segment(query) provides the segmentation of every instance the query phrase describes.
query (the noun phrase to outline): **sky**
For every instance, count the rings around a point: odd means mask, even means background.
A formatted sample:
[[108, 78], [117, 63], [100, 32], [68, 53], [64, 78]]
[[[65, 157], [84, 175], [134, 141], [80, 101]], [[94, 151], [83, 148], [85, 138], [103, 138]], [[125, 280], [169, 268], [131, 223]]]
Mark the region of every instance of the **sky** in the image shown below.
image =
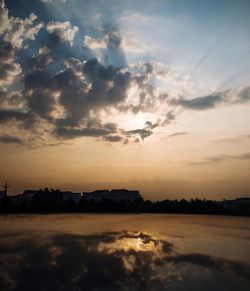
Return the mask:
[[196, 197], [211, 199], [228, 199], [234, 197], [250, 196], [250, 13], [250, 2], [246, 0], [212, 0], [208, 1], [188, 0], [140, 0], [136, 1], [86, 0], [0, 0], [0, 145], [1, 159], [0, 176], [2, 181], [9, 180], [11, 194], [20, 193], [25, 189], [48, 187], [79, 191], [119, 188], [138, 189], [145, 198], [154, 200], [167, 198], [174, 199]]

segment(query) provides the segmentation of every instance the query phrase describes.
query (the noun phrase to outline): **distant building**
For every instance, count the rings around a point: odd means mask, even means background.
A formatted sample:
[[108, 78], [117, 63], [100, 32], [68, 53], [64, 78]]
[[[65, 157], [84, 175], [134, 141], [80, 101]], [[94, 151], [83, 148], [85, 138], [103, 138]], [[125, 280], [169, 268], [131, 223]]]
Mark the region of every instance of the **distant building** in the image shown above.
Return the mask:
[[64, 201], [68, 201], [71, 200], [78, 204], [80, 202], [81, 198], [81, 193], [77, 193], [69, 191], [64, 191], [60, 192], [62, 193], [64, 200]]
[[104, 199], [119, 201], [126, 200], [131, 202], [137, 199], [142, 199], [142, 197], [139, 193], [139, 191], [132, 191], [125, 189], [114, 189], [110, 191], [108, 190], [98, 190], [91, 192], [83, 193], [83, 197], [88, 201], [92, 201], [99, 202]]
[[39, 190], [24, 190], [23, 195], [23, 197], [24, 201], [28, 204], [26, 205], [30, 205], [36, 193], [37, 195], [38, 191]]
[[20, 206], [24, 201], [23, 195], [22, 194], [18, 194], [18, 195], [9, 196], [11, 200], [11, 203], [16, 206]]
[[247, 209], [250, 213], [250, 198], [246, 197], [242, 197], [244, 198], [238, 198], [231, 200], [223, 200], [222, 203], [224, 208], [230, 210], [237, 210], [237, 211], [242, 209], [243, 208]]
[[[50, 197], [57, 195], [58, 200], [60, 195], [61, 195], [63, 201], [67, 201], [71, 200], [75, 202], [75, 203], [79, 203], [81, 199], [81, 193], [77, 193], [69, 191], [65, 191], [55, 190], [57, 191], [48, 192], [47, 195], [52, 196]], [[24, 190], [23, 195], [23, 199], [29, 206], [33, 199], [39, 197], [37, 196], [41, 196], [41, 198], [39, 199], [45, 198], [45, 194], [43, 191], [39, 190]]]
[[0, 191], [0, 200], [2, 200], [5, 196], [5, 191]]

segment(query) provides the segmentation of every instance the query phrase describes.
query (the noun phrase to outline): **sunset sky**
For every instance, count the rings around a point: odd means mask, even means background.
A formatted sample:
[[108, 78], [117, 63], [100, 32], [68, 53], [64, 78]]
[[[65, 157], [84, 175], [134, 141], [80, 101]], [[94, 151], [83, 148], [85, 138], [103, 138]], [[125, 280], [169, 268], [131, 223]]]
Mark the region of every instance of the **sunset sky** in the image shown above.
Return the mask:
[[25, 189], [48, 187], [79, 191], [119, 188], [138, 189], [145, 198], [153, 199], [197, 197], [215, 199], [250, 196], [250, 0], [212, 0], [208, 1], [188, 0], [116, 0], [34, 0], [0, 1], [0, 148], [1, 156], [0, 179], [11, 184], [10, 193], [20, 193]]

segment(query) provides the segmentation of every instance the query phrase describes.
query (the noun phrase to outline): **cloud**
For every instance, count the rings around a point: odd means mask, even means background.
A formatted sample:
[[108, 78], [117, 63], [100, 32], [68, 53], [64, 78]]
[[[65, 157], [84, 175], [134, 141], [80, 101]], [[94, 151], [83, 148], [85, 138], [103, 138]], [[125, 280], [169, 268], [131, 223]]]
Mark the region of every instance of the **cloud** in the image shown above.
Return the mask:
[[38, 18], [33, 12], [27, 18], [23, 19], [17, 17], [9, 16], [8, 14], [8, 10], [5, 6], [4, 1], [1, 1], [0, 10], [0, 32], [1, 40], [5, 43], [10, 44], [13, 48], [17, 49], [22, 47], [24, 40], [34, 40], [37, 34], [43, 26], [43, 23], [39, 23], [34, 26], [34, 21]]
[[[142, 141], [153, 134], [155, 128], [156, 128], [161, 125], [160, 124], [156, 122], [157, 123], [153, 123], [149, 121], [146, 121], [145, 123], [145, 127], [140, 129], [137, 129], [126, 131], [124, 133], [127, 138], [130, 137], [135, 137], [134, 141], [137, 142], [139, 142], [141, 138]], [[139, 136], [140, 138], [139, 140], [138, 138]]]
[[20, 64], [16, 62], [16, 57], [17, 53], [23, 46], [23, 42], [26, 40], [34, 40], [39, 31], [43, 27], [43, 23], [39, 23], [35, 25], [34, 23], [37, 18], [35, 14], [31, 13], [28, 18], [22, 19], [15, 17], [9, 16], [9, 12], [5, 5], [4, 1], [1, 1], [0, 6], [0, 85], [4, 90], [15, 82], [20, 75], [22, 71], [22, 68]]
[[106, 65], [110, 65], [118, 67], [127, 67], [126, 57], [123, 51], [122, 46], [122, 38], [119, 31], [119, 28], [115, 20], [111, 20], [102, 20], [101, 27], [98, 28], [95, 36], [85, 35], [83, 41], [83, 47], [88, 49], [92, 51], [96, 57], [100, 60]]
[[53, 61], [51, 53], [48, 47], [41, 47], [39, 50], [37, 55], [34, 55], [29, 58], [28, 57], [27, 63], [29, 71], [42, 71], [47, 69], [49, 64], [51, 64]]
[[8, 110], [0, 109], [0, 123], [2, 123], [13, 119], [19, 121], [20, 121], [26, 118], [28, 114], [29, 113], [18, 111], [12, 110]]
[[108, 40], [104, 38], [94, 39], [87, 35], [85, 35], [83, 42], [84, 47], [86, 47], [93, 50], [98, 49], [103, 49], [107, 48], [108, 42]]
[[162, 126], [165, 126], [169, 124], [173, 121], [174, 121], [176, 117], [176, 112], [175, 114], [174, 110], [169, 110], [171, 111], [168, 111], [165, 117], [165, 118], [162, 123]]
[[[75, 128], [59, 127], [56, 129], [56, 133], [59, 137], [68, 138], [75, 138], [84, 136], [97, 137], [105, 137], [106, 140], [107, 138], [106, 136], [112, 133], [114, 133], [114, 130], [109, 130], [111, 129], [106, 128], [100, 124], [99, 125], [89, 126], [91, 127], [79, 128]], [[113, 140], [108, 140], [111, 141]]]
[[[23, 79], [24, 89], [19, 93], [23, 102], [23, 107], [18, 110], [14, 109], [9, 112], [2, 112], [2, 121], [15, 120], [19, 122], [24, 121], [27, 115], [37, 116], [36, 120], [42, 119], [47, 121], [55, 129], [50, 133], [57, 138], [69, 139], [84, 136], [102, 137], [105, 141], [115, 142], [122, 141], [127, 138], [139, 136], [142, 141], [153, 133], [153, 130], [161, 124], [146, 121], [145, 128], [128, 131], [122, 129], [104, 127], [105, 123], [99, 120], [99, 111], [114, 109], [120, 112], [134, 111], [134, 104], [123, 105], [127, 103], [128, 92], [133, 84], [139, 84], [139, 90], [142, 90], [136, 112], [147, 111], [151, 104], [148, 99], [152, 96], [156, 98], [152, 92], [153, 88], [147, 84], [143, 85], [141, 79], [135, 78], [128, 68], [116, 67], [112, 65], [105, 65], [96, 59], [82, 60], [74, 58], [64, 59], [64, 68], [58, 72], [52, 74], [50, 68], [55, 62], [50, 47], [43, 47], [38, 50], [38, 53], [32, 56], [27, 59], [27, 68]], [[150, 64], [145, 64], [145, 74], [151, 74], [152, 70]], [[3, 103], [7, 104], [7, 95], [3, 92], [1, 97]], [[167, 117], [172, 118], [170, 112]]]
[[175, 132], [169, 135], [167, 136], [171, 138], [178, 136], [187, 135], [188, 133], [189, 132], [182, 131], [180, 132]]
[[51, 116], [52, 118], [52, 112], [55, 108], [54, 93], [55, 92], [48, 89], [41, 88], [37, 88], [37, 89], [32, 90], [30, 94], [28, 95], [27, 96], [27, 103], [31, 111], [39, 115], [44, 118], [50, 119]]
[[[148, 120], [143, 128], [136, 128], [132, 129], [120, 128], [118, 124], [113, 128], [106, 127], [107, 122], [103, 115], [109, 115], [109, 121], [114, 111], [116, 115], [131, 113], [135, 115], [144, 112], [154, 113], [161, 103], [166, 105], [167, 94], [156, 92], [153, 83], [155, 75], [162, 76], [164, 70], [157, 65], [148, 62], [144, 64], [140, 63], [128, 66], [122, 48], [122, 38], [120, 34], [118, 25], [112, 20], [103, 19], [94, 36], [84, 35], [84, 45], [96, 58], [83, 57], [79, 58], [74, 57], [74, 50], [69, 50], [67, 57], [62, 53], [57, 45], [63, 42], [68, 42], [72, 47], [78, 28], [69, 22], [50, 21], [45, 27], [49, 37], [36, 52], [22, 60], [22, 66], [16, 62], [17, 50], [22, 50], [24, 40], [28, 39], [33, 40], [39, 31], [43, 27], [43, 23], [37, 21], [36, 15], [32, 14], [24, 19], [8, 16], [8, 10], [3, 4], [1, 8], [2, 18], [6, 20], [1, 28], [4, 40], [0, 53], [1, 82], [5, 89], [0, 92], [0, 102], [4, 107], [0, 113], [0, 121], [7, 129], [6, 125], [26, 131], [25, 135], [36, 136], [36, 140], [48, 138], [55, 139], [69, 139], [86, 136], [91, 136], [101, 140], [112, 142], [139, 141], [151, 136], [157, 127], [168, 125], [175, 117], [173, 111], [168, 111], [162, 122], [158, 117], [156, 123]], [[103, 49], [100, 58], [96, 51], [97, 47]], [[13, 91], [9, 88], [13, 83], [18, 88]], [[135, 90], [134, 96], [130, 95], [131, 90]], [[7, 20], [9, 25], [4, 25]]]
[[249, 140], [250, 139], [250, 135], [248, 134], [244, 134], [240, 135], [234, 136], [229, 137], [221, 138], [214, 140], [215, 142], [226, 143], [237, 143]]
[[[179, 84], [180, 80], [165, 66], [157, 62], [151, 62], [128, 64], [123, 50], [128, 43], [126, 36], [121, 35], [117, 21], [106, 12], [98, 16], [98, 20], [91, 22], [91, 29], [82, 32], [84, 36], [83, 47], [74, 41], [79, 28], [68, 21], [51, 21], [46, 24], [42, 32], [41, 39], [37, 35], [44, 25], [33, 12], [25, 19], [11, 16], [2, 1], [0, 11], [0, 89], [0, 121], [3, 126], [5, 133], [20, 131], [29, 145], [31, 140], [38, 142], [55, 144], [62, 141], [80, 137], [90, 136], [103, 141], [128, 143], [142, 141], [153, 135], [161, 127], [169, 126], [177, 117], [179, 108], [199, 110], [203, 110], [226, 104], [234, 104], [249, 101], [249, 87], [243, 88], [239, 91], [231, 90], [191, 99], [173, 97], [169, 92], [161, 91], [158, 85], [162, 83]], [[123, 121], [126, 116], [137, 119], [133, 126]], [[35, 45], [31, 48], [26, 48], [26, 41], [37, 39]], [[111, 122], [116, 125], [112, 128], [106, 125]], [[53, 1], [42, 1], [47, 3]]]
[[184, 108], [195, 110], [205, 110], [213, 108], [219, 103], [222, 101], [222, 97], [218, 94], [214, 95], [210, 95], [201, 97], [199, 97], [191, 99], [183, 99], [185, 98], [175, 99], [171, 100], [170, 103], [172, 105], [176, 105], [180, 106]]
[[[43, 126], [40, 123], [39, 117], [37, 115], [30, 111], [20, 111], [8, 109], [0, 109], [0, 123], [2, 126], [2, 130], [3, 134], [7, 134], [12, 130], [17, 131], [21, 134], [25, 131], [29, 132], [32, 135], [38, 132], [41, 134], [40, 129]], [[24, 142], [25, 138], [20, 137]], [[38, 141], [42, 138], [38, 137], [37, 138]]]
[[153, 131], [149, 129], [145, 129], [146, 128], [142, 129], [138, 129], [127, 131], [125, 132], [126, 136], [131, 137], [129, 136], [139, 135], [141, 138], [143, 140], [148, 137], [152, 135], [153, 133]]
[[9, 55], [9, 58], [6, 57], [2, 58], [3, 54], [5, 54], [4, 50], [6, 49], [4, 47], [0, 47], [0, 85], [2, 88], [10, 86], [17, 78], [20, 74], [22, 71], [20, 64], [16, 63], [14, 60], [14, 53]]
[[246, 87], [244, 88], [239, 92], [238, 97], [239, 98], [238, 102], [242, 102], [242, 103], [250, 101], [250, 87]]
[[3, 143], [10, 143], [19, 144], [23, 144], [23, 140], [16, 136], [6, 135], [0, 135], [0, 142]]
[[123, 140], [123, 138], [121, 136], [117, 135], [106, 135], [108, 136], [104, 136], [104, 140], [106, 141], [113, 142], [119, 142]]
[[198, 97], [191, 99], [186, 99], [182, 97], [175, 99], [174, 98], [168, 101], [170, 105], [175, 106], [181, 106], [182, 108], [194, 110], [205, 110], [209, 109], [214, 108], [219, 105], [223, 106], [228, 105], [232, 105], [237, 104], [246, 103], [250, 101], [250, 87], [246, 87], [240, 90], [235, 90], [229, 89], [225, 91], [215, 93], [210, 95], [199, 97]]
[[122, 40], [122, 47], [125, 51], [126, 52], [138, 54], [145, 54], [150, 52], [151, 49], [152, 51], [152, 47], [151, 47], [145, 43], [138, 42], [134, 37], [130, 35], [126, 35]]
[[79, 29], [77, 26], [72, 26], [70, 22], [69, 21], [61, 22], [55, 21], [51, 21], [46, 25], [46, 29], [50, 34], [56, 38], [57, 36], [61, 42], [62, 41], [69, 42], [72, 47], [75, 36]]
[[23, 102], [24, 104], [24, 99], [21, 91], [16, 91], [12, 90], [14, 91], [0, 91], [0, 105], [6, 108], [10, 107], [14, 107], [17, 108], [22, 107]]
[[245, 152], [247, 153], [243, 153], [236, 155], [227, 155], [225, 154], [221, 155], [217, 155], [205, 157], [202, 161], [198, 162], [193, 162], [189, 164], [196, 165], [202, 165], [206, 164], [222, 162], [227, 161], [236, 160], [240, 160], [245, 161], [250, 160], [250, 152]]
[[[122, 68], [111, 65], [104, 65], [96, 59], [92, 59], [85, 61], [74, 58], [64, 60], [64, 68], [55, 74], [51, 74], [50, 67], [54, 62], [50, 49], [46, 47], [39, 48], [38, 54], [30, 57], [27, 61], [28, 66], [24, 80], [24, 89], [22, 93], [24, 97], [26, 109], [41, 118], [48, 121], [50, 125], [54, 126], [52, 133], [57, 138], [69, 139], [84, 136], [103, 137], [104, 140], [112, 142], [123, 141], [129, 139], [143, 140], [153, 134], [155, 128], [169, 124], [175, 117], [173, 111], [169, 111], [163, 121], [152, 122], [148, 120], [143, 128], [129, 130], [113, 128], [105, 128], [105, 123], [100, 120], [99, 115], [99, 111], [114, 109], [118, 112], [125, 113], [129, 110], [135, 114], [150, 110], [154, 102], [158, 97], [154, 95], [152, 86], [145, 83], [126, 68]], [[141, 92], [137, 105], [128, 102], [128, 92], [135, 83], [138, 88]], [[145, 66], [145, 74], [152, 74], [152, 69], [151, 64], [147, 63]], [[11, 119], [22, 120], [17, 115]], [[166, 100], [159, 97], [164, 102]], [[151, 97], [155, 99], [150, 100]]]
[[[77, 75], [76, 68], [68, 64], [68, 68], [63, 70], [53, 77], [54, 82], [57, 86], [57, 90], [60, 92], [59, 101], [65, 112], [65, 117], [60, 119], [56, 120], [57, 127], [73, 127], [78, 126], [78, 133], [81, 134], [83, 128], [85, 128], [83, 132], [87, 129], [79, 123], [91, 121], [90, 112], [95, 113], [102, 109], [115, 107], [126, 99], [127, 90], [129, 89], [131, 80], [131, 74], [127, 71], [110, 65], [106, 67], [95, 59], [87, 61], [78, 67], [79, 73], [83, 76], [83, 80]], [[66, 132], [69, 130], [59, 130], [56, 132]]]

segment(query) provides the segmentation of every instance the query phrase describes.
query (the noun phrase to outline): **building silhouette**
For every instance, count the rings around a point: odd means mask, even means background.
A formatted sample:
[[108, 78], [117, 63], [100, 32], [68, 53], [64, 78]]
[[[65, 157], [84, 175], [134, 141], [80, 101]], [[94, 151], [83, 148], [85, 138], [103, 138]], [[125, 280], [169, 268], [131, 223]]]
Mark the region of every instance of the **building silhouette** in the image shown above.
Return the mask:
[[84, 198], [88, 201], [100, 202], [100, 201], [104, 199], [108, 200], [112, 200], [120, 202], [121, 201], [125, 200], [130, 202], [134, 201], [138, 199], [142, 199], [142, 196], [138, 193], [140, 192], [135, 190], [119, 189], [114, 189], [110, 191], [108, 190], [98, 190], [91, 192], [87, 192], [83, 193], [83, 198]]

